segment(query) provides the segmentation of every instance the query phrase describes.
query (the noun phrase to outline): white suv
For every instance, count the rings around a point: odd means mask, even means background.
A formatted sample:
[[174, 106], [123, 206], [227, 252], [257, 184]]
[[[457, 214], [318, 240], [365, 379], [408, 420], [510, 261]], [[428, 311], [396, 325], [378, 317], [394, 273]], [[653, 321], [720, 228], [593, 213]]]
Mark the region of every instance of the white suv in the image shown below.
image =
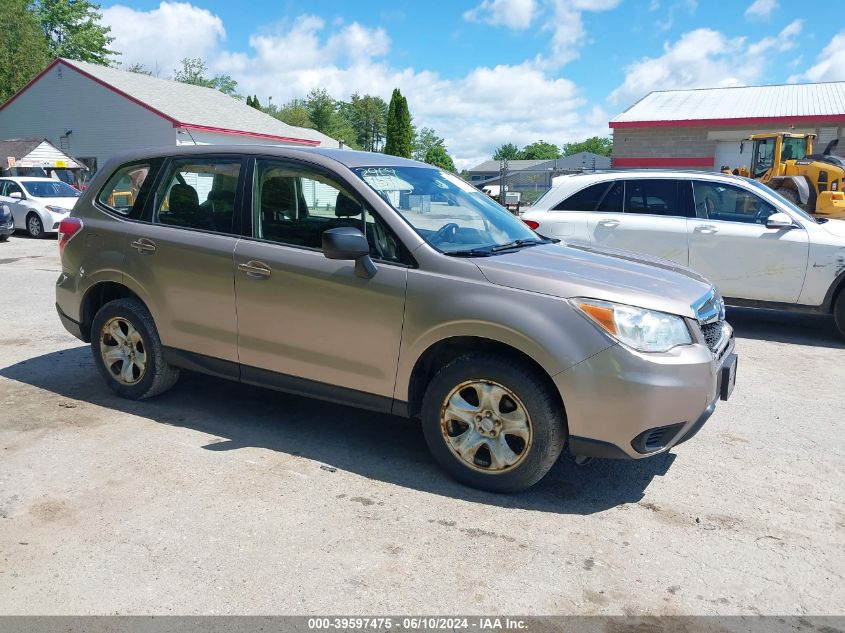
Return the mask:
[[693, 268], [714, 283], [729, 305], [796, 309], [833, 314], [840, 332], [845, 336], [845, 221], [813, 218], [768, 187], [749, 179], [720, 173], [667, 170], [640, 170], [569, 175], [556, 178], [553, 186], [522, 218], [541, 235], [559, 238], [571, 244], [583, 242], [651, 255]]
[[30, 236], [36, 238], [42, 237], [47, 233], [57, 233], [60, 222], [67, 217], [80, 195], [80, 192], [62, 181], [43, 177], [2, 177], [0, 181], [0, 203], [8, 206], [12, 213], [15, 229], [25, 229]]

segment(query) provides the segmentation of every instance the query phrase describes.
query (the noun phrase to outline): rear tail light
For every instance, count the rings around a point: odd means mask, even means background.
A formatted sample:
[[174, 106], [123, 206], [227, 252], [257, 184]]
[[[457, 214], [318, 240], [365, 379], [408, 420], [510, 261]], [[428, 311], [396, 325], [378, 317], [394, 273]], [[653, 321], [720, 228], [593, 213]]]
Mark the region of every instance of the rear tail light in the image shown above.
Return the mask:
[[533, 230], [537, 230], [539, 227], [539, 223], [535, 221], [531, 220], [523, 220], [523, 221], [527, 226]]
[[58, 234], [58, 244], [60, 257], [62, 255], [65, 248], [69, 241], [83, 228], [83, 224], [81, 220], [75, 217], [66, 217], [59, 223]]

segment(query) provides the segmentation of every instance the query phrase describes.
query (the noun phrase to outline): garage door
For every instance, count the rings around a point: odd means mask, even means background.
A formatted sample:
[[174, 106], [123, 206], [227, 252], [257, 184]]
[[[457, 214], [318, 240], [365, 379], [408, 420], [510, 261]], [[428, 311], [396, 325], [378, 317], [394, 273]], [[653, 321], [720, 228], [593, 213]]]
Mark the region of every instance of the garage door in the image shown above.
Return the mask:
[[720, 141], [716, 143], [715, 159], [714, 164], [716, 169], [721, 169], [722, 166], [728, 166], [731, 170], [743, 165], [748, 166], [750, 159], [751, 143], [747, 142], [745, 144], [744, 152], [740, 154], [740, 147], [741, 143], [738, 139], [734, 141]]

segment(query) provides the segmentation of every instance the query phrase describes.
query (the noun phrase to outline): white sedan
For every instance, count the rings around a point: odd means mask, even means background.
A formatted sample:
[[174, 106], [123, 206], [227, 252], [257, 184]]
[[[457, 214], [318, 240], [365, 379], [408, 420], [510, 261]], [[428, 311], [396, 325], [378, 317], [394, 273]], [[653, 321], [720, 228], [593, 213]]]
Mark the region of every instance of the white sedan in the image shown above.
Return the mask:
[[574, 245], [579, 242], [652, 255], [692, 268], [713, 282], [728, 304], [832, 313], [839, 329], [845, 336], [845, 221], [815, 219], [764, 185], [749, 179], [719, 173], [666, 170], [641, 170], [581, 174], [557, 177], [553, 186], [521, 218], [542, 235], [561, 239]]
[[59, 180], [41, 177], [2, 177], [0, 181], [0, 203], [7, 205], [11, 209], [15, 229], [24, 229], [31, 237], [38, 238], [48, 233], [57, 233], [59, 224], [70, 212], [81, 194], [79, 191]]

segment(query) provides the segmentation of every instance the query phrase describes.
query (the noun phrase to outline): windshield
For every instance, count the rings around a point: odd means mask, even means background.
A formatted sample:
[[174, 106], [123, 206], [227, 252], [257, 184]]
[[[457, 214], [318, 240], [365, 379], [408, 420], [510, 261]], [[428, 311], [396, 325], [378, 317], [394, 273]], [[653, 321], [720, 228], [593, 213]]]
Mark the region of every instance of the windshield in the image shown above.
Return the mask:
[[430, 245], [447, 254], [493, 254], [495, 247], [511, 246], [516, 247], [547, 242], [516, 217], [478, 190], [452, 174], [435, 168], [419, 167], [367, 167], [352, 170], [395, 209], [416, 231]]
[[78, 197], [81, 195], [79, 191], [63, 182], [58, 180], [46, 180], [44, 181], [20, 181], [22, 185], [30, 195], [39, 198], [57, 198]]
[[818, 224], [818, 220], [796, 205], [793, 202], [781, 195], [776, 191], [758, 181], [751, 179], [746, 179], [746, 182], [756, 188], [773, 196], [791, 211], [795, 213], [804, 219]]

